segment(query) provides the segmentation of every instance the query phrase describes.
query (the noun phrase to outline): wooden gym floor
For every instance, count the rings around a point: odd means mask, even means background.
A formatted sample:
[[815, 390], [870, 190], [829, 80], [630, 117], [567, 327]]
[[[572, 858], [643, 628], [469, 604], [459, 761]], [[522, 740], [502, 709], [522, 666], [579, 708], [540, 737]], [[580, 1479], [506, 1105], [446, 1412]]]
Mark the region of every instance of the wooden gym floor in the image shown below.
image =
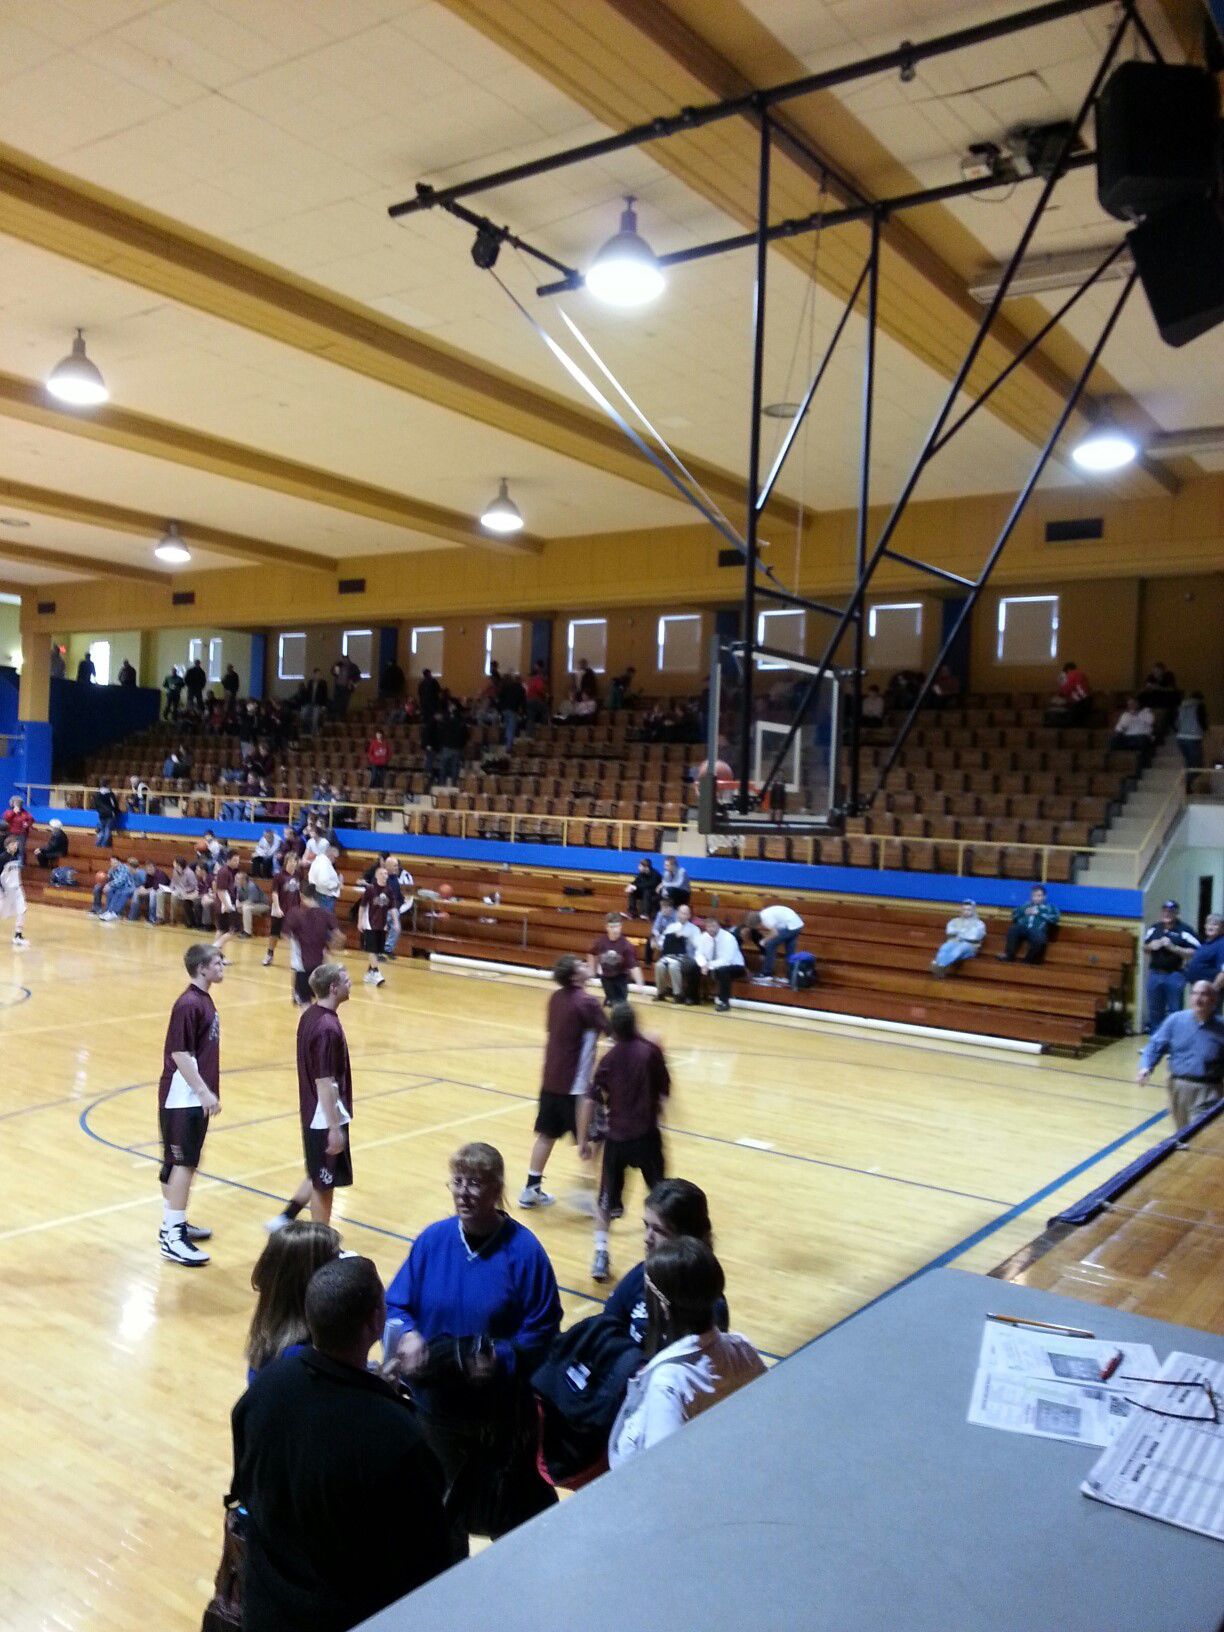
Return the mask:
[[[259, 967], [266, 941], [240, 942], [220, 992], [224, 1113], [211, 1132], [190, 1213], [216, 1230], [208, 1269], [184, 1272], [158, 1257], [155, 1094], [167, 1009], [182, 987], [186, 930], [100, 923], [84, 915], [34, 907], [28, 920], [29, 951], [0, 950], [0, 1155], [0, 1267], [7, 1317], [0, 1332], [7, 1519], [0, 1542], [0, 1628], [124, 1632], [140, 1625], [176, 1632], [197, 1628], [220, 1550], [220, 1503], [229, 1475], [228, 1411], [243, 1385], [250, 1268], [264, 1241], [261, 1227], [301, 1175], [288, 966]], [[666, 1134], [669, 1168], [708, 1189], [734, 1325], [776, 1359], [935, 1260], [985, 1272], [1040, 1232], [1047, 1218], [1167, 1132], [1163, 1088], [1134, 1086], [1135, 1043], [1119, 1042], [1080, 1062], [665, 1005], [641, 1011], [668, 1049], [675, 1085]], [[343, 1013], [355, 1067], [355, 1187], [339, 1197], [336, 1220], [348, 1245], [371, 1256], [389, 1279], [422, 1225], [449, 1211], [445, 1158], [464, 1139], [486, 1138], [504, 1151], [512, 1198], [522, 1184], [541, 1058], [544, 982], [432, 972], [422, 963], [393, 963], [381, 991], [357, 985]], [[572, 1147], [558, 1148], [548, 1181], [563, 1203], [525, 1218], [551, 1252], [569, 1319], [598, 1307], [589, 1277], [590, 1225], [575, 1206], [589, 1191]], [[640, 1188], [633, 1175], [612, 1245], [615, 1271], [638, 1260]]]

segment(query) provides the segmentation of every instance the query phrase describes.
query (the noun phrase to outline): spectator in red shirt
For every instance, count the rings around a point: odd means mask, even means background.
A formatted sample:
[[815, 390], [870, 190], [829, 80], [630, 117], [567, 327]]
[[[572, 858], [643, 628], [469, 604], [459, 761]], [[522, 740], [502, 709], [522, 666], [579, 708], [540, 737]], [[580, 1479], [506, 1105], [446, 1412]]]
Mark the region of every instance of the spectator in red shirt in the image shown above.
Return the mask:
[[20, 858], [24, 863], [27, 837], [34, 824], [34, 818], [25, 806], [20, 796], [15, 795], [10, 799], [8, 807], [3, 814], [3, 821], [7, 832], [6, 836], [15, 838], [18, 842], [18, 853]]
[[367, 749], [367, 759], [370, 775], [370, 788], [375, 789], [382, 789], [385, 785], [386, 770], [390, 757], [390, 746], [382, 729], [376, 729]]
[[1069, 661], [1063, 665], [1063, 672], [1057, 688], [1057, 695], [1065, 705], [1065, 721], [1069, 724], [1077, 725], [1085, 722], [1091, 710], [1091, 691], [1088, 677], [1075, 661]]
[[532, 671], [525, 684], [526, 703], [525, 712], [528, 729], [534, 726], [547, 723], [548, 713], [549, 690], [543, 660], [539, 660], [533, 667]]

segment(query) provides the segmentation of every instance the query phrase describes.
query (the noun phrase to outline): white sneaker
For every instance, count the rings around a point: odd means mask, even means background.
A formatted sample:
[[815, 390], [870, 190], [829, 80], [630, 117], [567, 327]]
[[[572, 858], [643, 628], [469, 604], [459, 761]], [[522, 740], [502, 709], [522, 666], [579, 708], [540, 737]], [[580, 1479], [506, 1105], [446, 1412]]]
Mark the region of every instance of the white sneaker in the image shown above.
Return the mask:
[[159, 1233], [159, 1244], [161, 1255], [169, 1261], [187, 1267], [201, 1267], [210, 1263], [210, 1256], [191, 1243], [187, 1236], [186, 1224], [178, 1224], [168, 1229], [163, 1228]]
[[265, 1221], [264, 1228], [266, 1233], [270, 1236], [277, 1233], [292, 1221], [283, 1211]]
[[556, 1198], [538, 1186], [525, 1186], [518, 1199], [519, 1208], [544, 1207], [553, 1205]]
[[610, 1276], [610, 1257], [608, 1249], [595, 1249], [591, 1271], [591, 1279], [598, 1283], [605, 1282]]
[[380, 987], [386, 984], [385, 978], [380, 971], [375, 970], [371, 972], [371, 984], [376, 987]]
[[100, 916], [100, 922], [112, 922], [117, 921], [118, 914], [110, 911], [105, 911]]
[[363, 977], [363, 984], [372, 984], [374, 979], [375, 972], [372, 970], [367, 970]]
[[22, 933], [18, 932], [13, 935], [12, 943], [13, 949], [25, 949], [29, 944]]

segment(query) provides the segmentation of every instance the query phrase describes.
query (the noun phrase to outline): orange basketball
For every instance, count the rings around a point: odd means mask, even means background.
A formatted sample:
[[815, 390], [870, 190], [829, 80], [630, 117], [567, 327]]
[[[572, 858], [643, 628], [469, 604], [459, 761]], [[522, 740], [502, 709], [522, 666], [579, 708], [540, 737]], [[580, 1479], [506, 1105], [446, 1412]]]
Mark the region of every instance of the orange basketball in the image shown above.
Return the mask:
[[100, 870], [95, 873], [95, 882], [99, 884], [105, 883], [108, 876], [106, 872]]

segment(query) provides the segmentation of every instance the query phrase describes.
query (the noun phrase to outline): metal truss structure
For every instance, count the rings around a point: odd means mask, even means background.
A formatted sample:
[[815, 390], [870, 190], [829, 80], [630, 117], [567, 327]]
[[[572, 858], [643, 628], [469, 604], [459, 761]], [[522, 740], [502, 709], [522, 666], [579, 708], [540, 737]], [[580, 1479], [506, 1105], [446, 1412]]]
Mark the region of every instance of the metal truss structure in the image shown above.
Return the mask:
[[[582, 287], [581, 274], [464, 205], [461, 199], [738, 116], [751, 118], [760, 133], [755, 230], [658, 257], [661, 266], [674, 266], [749, 247], [755, 256], [745, 532], [737, 541], [744, 558], [741, 635], [716, 652], [715, 673], [733, 658], [740, 677], [737, 791], [730, 806], [719, 811], [713, 797], [713, 769], [702, 807], [716, 830], [733, 831], [759, 809], [751, 829], [767, 829], [777, 780], [824, 681], [836, 673], [849, 693], [847, 762], [838, 816], [861, 812], [876, 799], [961, 631], [965, 628], [1102, 355], [1137, 279], [1134, 271], [1126, 279], [998, 534], [973, 578], [901, 552], [892, 543], [927, 467], [1112, 265], [1124, 246], [1117, 245], [991, 381], [958, 410], [958, 403], [1060, 180], [1073, 169], [1094, 163], [1095, 155], [1082, 149], [1082, 132], [1128, 34], [1133, 33], [1152, 56], [1161, 55], [1133, 0], [1121, 0], [1120, 14], [1075, 118], [1067, 125], [1058, 153], [1029, 181], [1041, 183], [1038, 197], [929, 432], [877, 538], [869, 539], [881, 233], [885, 223], [902, 212], [998, 186], [993, 176], [872, 201], [771, 114], [785, 101], [948, 54], [1108, 5], [1117, 0], [1049, 0], [1046, 4], [776, 86], [654, 120], [622, 133], [442, 189], [418, 182], [415, 197], [390, 208], [392, 218], [435, 207], [445, 209], [477, 232], [472, 258], [490, 267], [503, 241], [562, 274], [536, 291], [542, 298]], [[841, 607], [816, 601], [782, 587], [759, 559], [759, 522], [854, 311], [861, 309], [865, 320], [854, 590]], [[776, 241], [865, 221], [871, 229], [868, 256], [769, 471], [762, 477], [762, 425], [768, 249]], [[963, 600], [869, 791], [861, 785], [859, 743], [867, 598], [886, 561], [900, 564], [958, 592]], [[761, 600], [812, 611], [830, 624], [820, 656], [795, 665], [806, 677], [791, 723], [765, 775], [753, 786], [752, 749], [757, 658], [782, 657], [757, 639], [757, 608]], [[779, 145], [803, 154], [839, 207], [771, 225], [769, 217], [771, 157]], [[711, 769], [718, 758], [718, 718], [712, 701], [709, 750]], [[853, 649], [849, 665], [838, 670], [837, 655], [848, 635]]]

